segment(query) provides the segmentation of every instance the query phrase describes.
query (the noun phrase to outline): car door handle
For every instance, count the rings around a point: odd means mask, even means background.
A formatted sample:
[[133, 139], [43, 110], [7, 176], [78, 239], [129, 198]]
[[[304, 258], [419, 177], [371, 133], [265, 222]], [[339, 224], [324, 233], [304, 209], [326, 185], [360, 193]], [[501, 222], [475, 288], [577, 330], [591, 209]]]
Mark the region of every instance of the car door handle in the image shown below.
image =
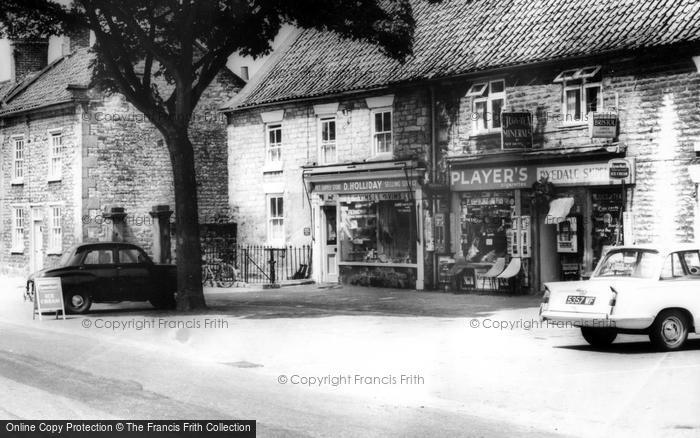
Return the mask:
[[116, 268], [117, 270], [121, 270], [123, 268], [121, 266], [117, 266]]

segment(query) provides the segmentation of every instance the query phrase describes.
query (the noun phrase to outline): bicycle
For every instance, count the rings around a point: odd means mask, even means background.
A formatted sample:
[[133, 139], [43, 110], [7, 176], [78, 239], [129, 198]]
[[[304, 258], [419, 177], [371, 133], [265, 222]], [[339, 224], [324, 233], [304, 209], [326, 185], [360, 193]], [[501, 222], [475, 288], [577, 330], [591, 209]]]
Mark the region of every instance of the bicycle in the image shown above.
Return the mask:
[[224, 263], [221, 259], [212, 259], [211, 261], [203, 260], [202, 263], [202, 285], [206, 285], [209, 281], [212, 286], [227, 287], [232, 287], [237, 280], [238, 276], [238, 270], [232, 265], [228, 263]]

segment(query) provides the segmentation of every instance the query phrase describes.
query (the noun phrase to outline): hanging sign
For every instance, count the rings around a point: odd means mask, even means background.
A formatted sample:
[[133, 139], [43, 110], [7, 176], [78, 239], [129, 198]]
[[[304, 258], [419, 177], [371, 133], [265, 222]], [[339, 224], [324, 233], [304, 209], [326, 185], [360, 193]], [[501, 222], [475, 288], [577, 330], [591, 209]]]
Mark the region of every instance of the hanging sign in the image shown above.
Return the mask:
[[42, 320], [42, 312], [56, 312], [56, 319], [58, 319], [58, 312], [61, 312], [62, 319], [65, 319], [65, 310], [61, 282], [61, 278], [36, 278], [34, 281], [35, 296], [34, 294], [34, 310], [33, 319], [38, 315], [40, 320]]
[[608, 113], [590, 113], [589, 118], [589, 133], [591, 138], [616, 138], [618, 129], [618, 118], [616, 114]]
[[532, 149], [532, 113], [525, 111], [523, 112], [501, 112], [502, 149]]
[[618, 158], [610, 160], [608, 164], [609, 172], [609, 179], [625, 179], [629, 177], [630, 173], [630, 163], [625, 159]]

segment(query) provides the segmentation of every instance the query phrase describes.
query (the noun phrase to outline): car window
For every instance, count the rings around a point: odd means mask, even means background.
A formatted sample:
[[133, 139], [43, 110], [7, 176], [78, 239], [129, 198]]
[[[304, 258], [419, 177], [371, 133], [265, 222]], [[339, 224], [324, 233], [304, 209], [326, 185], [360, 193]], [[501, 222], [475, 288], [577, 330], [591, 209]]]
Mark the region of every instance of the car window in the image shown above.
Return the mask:
[[670, 279], [682, 277], [686, 274], [685, 273], [681, 261], [679, 253], [671, 253], [666, 259], [663, 266], [661, 276], [662, 279]]
[[147, 263], [149, 260], [145, 254], [141, 251], [133, 248], [127, 249], [119, 249], [119, 263], [124, 264]]
[[87, 252], [84, 262], [84, 264], [88, 265], [107, 264], [114, 264], [113, 253], [111, 249], [103, 249], [101, 250], [92, 250]]
[[644, 278], [652, 278], [658, 276], [660, 262], [660, 258], [657, 252], [652, 250], [624, 249], [615, 249], [609, 251], [599, 265], [593, 277], [621, 277]]
[[700, 277], [700, 253], [697, 251], [688, 251], [683, 253], [683, 259], [685, 263], [689, 276], [695, 276]]

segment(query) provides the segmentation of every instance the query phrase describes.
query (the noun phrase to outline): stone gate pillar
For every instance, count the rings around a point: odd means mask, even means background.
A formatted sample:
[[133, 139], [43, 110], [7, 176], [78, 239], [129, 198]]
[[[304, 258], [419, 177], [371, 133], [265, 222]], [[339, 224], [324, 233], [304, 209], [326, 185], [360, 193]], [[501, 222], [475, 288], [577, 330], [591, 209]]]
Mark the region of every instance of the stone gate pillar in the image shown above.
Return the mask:
[[171, 251], [171, 240], [170, 235], [171, 233], [170, 218], [173, 212], [168, 205], [155, 205], [149, 213], [153, 219], [152, 223], [153, 245], [153, 256], [154, 262], [162, 264], [168, 264], [172, 262]]
[[103, 214], [103, 218], [108, 220], [111, 229], [110, 236], [110, 241], [115, 242], [124, 242], [126, 239], [126, 224], [125, 219], [127, 215], [123, 207], [112, 207]]

